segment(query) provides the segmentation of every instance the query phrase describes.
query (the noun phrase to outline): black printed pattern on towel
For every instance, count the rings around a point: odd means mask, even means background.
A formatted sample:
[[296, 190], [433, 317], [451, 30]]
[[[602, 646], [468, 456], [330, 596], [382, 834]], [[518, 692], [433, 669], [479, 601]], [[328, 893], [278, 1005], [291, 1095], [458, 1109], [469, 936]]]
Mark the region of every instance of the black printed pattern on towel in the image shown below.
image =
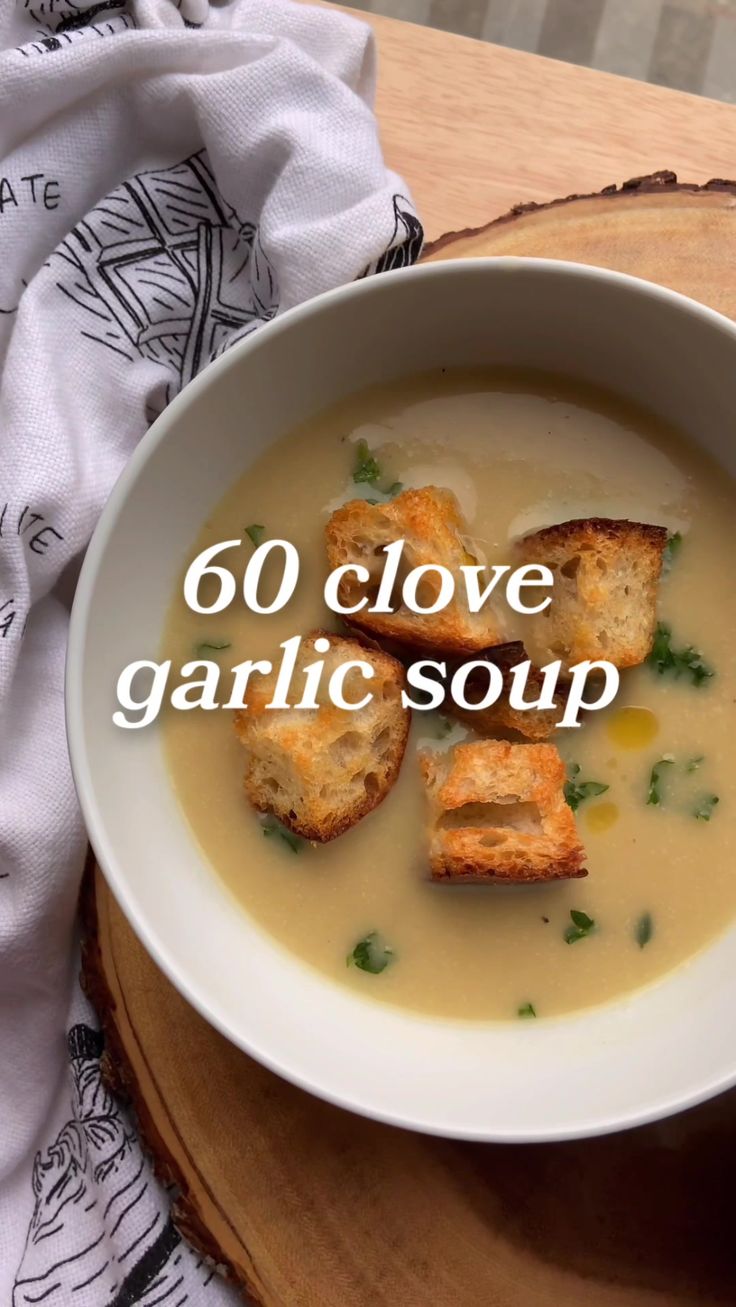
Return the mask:
[[63, 17], [71, 15], [82, 16], [89, 12], [100, 0], [23, 0], [23, 6], [34, 18], [38, 15], [44, 15], [50, 17]]
[[56, 29], [57, 36], [65, 32], [80, 28], [92, 23], [103, 15], [108, 15], [110, 11], [124, 9], [128, 0], [98, 0], [85, 10], [69, 14], [62, 19]]
[[397, 268], [412, 266], [419, 259], [424, 239], [424, 231], [420, 221], [407, 198], [399, 194], [393, 196], [394, 228], [391, 240], [382, 255], [364, 270], [363, 277]]
[[170, 1219], [160, 1210], [161, 1202], [133, 1132], [101, 1079], [102, 1034], [83, 1023], [70, 1030], [68, 1044], [72, 1078], [72, 1115], [53, 1143], [35, 1158], [32, 1181], [35, 1204], [23, 1256], [13, 1290], [12, 1307], [127, 1307], [186, 1307], [212, 1279], [214, 1273], [183, 1244]]
[[[26, 58], [52, 53], [84, 39], [111, 36], [137, 27], [133, 14], [123, 11], [127, 0], [102, 0], [98, 3], [84, 8], [66, 4], [54, 8], [52, 3], [40, 4], [29, 10], [29, 15], [37, 24], [37, 38], [16, 48], [16, 52]], [[49, 20], [58, 16], [62, 15], [55, 28]]]
[[[18, 310], [18, 303], [8, 307], [4, 307], [0, 304], [0, 317], [12, 317]], [[4, 178], [0, 178], [0, 218], [2, 215], [3, 203], [2, 205], [3, 186]], [[27, 282], [25, 278], [21, 278], [21, 286], [19, 294], [27, 287]]]
[[161, 365], [169, 375], [165, 402], [210, 360], [276, 312], [278, 305], [275, 278], [252, 224], [243, 222], [219, 193], [204, 150], [174, 166], [141, 173], [120, 186], [94, 208], [52, 256], [63, 264], [58, 284], [60, 291], [79, 308], [82, 334], [97, 347], [131, 361], [141, 356]]
[[[0, 551], [8, 541], [14, 544], [17, 539], [29, 554], [38, 557], [43, 557], [63, 540], [62, 532], [46, 518], [44, 514], [33, 510], [29, 503], [16, 504], [0, 498]], [[3, 642], [9, 638], [22, 638], [27, 620], [27, 613], [14, 596], [0, 588], [0, 654], [2, 654]], [[0, 879], [7, 879], [7, 873], [0, 874]]]

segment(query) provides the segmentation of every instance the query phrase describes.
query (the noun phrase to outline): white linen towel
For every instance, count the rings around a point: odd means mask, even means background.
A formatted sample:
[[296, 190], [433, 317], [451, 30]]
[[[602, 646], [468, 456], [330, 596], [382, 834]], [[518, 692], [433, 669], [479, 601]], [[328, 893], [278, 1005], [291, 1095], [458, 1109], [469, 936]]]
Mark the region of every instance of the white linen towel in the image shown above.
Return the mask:
[[404, 185], [384, 167], [371, 106], [374, 49], [367, 29], [342, 14], [275, 0], [5, 0], [0, 7], [0, 813], [0, 1302], [18, 1307], [147, 1307], [232, 1301], [232, 1292], [185, 1246], [170, 1221], [166, 1197], [151, 1176], [130, 1123], [99, 1080], [101, 1037], [77, 985], [73, 919], [86, 844], [68, 764], [62, 711], [68, 582], [117, 475], [150, 421], [206, 362], [276, 313], [327, 288], [417, 258], [423, 234]]

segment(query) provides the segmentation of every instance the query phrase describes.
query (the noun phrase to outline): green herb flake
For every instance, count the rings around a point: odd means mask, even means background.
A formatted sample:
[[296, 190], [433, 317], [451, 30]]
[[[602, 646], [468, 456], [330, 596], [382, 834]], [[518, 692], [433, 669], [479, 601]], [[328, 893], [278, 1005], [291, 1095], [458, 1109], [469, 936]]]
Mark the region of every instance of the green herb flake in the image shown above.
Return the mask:
[[537, 1015], [534, 1007], [529, 1001], [519, 1006], [517, 1013], [518, 1017], [526, 1019], [529, 1018], [536, 1018]]
[[436, 716], [436, 739], [444, 739], [453, 731], [453, 723], [444, 715], [439, 712]]
[[675, 758], [671, 755], [666, 755], [652, 766], [650, 776], [647, 799], [646, 801], [647, 805], [659, 806], [662, 802], [662, 798], [661, 785], [665, 769], [670, 767], [674, 764]]
[[714, 675], [714, 669], [707, 664], [701, 652], [692, 646], [679, 650], [673, 649], [671, 641], [672, 635], [670, 626], [661, 622], [657, 624], [651, 651], [646, 661], [660, 675], [672, 673], [676, 679], [683, 675], [689, 676], [693, 686], [700, 686]]
[[219, 652], [227, 649], [231, 647], [231, 642], [225, 641], [203, 641], [195, 645], [194, 652], [199, 657], [203, 657], [209, 652]]
[[363, 971], [373, 974], [381, 974], [393, 959], [393, 949], [379, 942], [377, 932], [373, 931], [357, 943], [347, 957], [346, 962], [348, 967], [352, 965]]
[[277, 837], [283, 841], [294, 854], [298, 854], [306, 842], [303, 838], [297, 835], [280, 822], [275, 817], [269, 817], [264, 821], [262, 826], [264, 837], [270, 838]]
[[636, 924], [635, 931], [635, 939], [639, 947], [642, 949], [649, 943], [652, 938], [654, 931], [653, 921], [651, 913], [647, 911], [640, 916]]
[[668, 539], [663, 552], [663, 562], [662, 564], [663, 576], [668, 574], [682, 546], [683, 538], [682, 534], [678, 531], [669, 535]]
[[609, 788], [608, 784], [592, 781], [579, 782], [577, 778], [580, 773], [580, 765], [571, 763], [569, 770], [569, 777], [564, 786], [564, 794], [566, 801], [572, 810], [576, 811], [581, 803], [590, 798], [598, 796], [606, 792]]
[[693, 810], [693, 815], [697, 820], [710, 821], [714, 809], [719, 802], [719, 797], [711, 794], [704, 797], [696, 806]]
[[685, 769], [687, 773], [692, 773], [698, 770], [705, 760], [704, 755], [700, 755], [692, 758], [687, 763]]
[[375, 485], [381, 475], [380, 465], [371, 453], [365, 440], [360, 440], [357, 445], [355, 466], [353, 472], [353, 482], [357, 484], [364, 483]]
[[262, 542], [265, 526], [261, 524], [251, 524], [245, 528], [245, 532], [250, 539], [254, 547], [257, 548]]
[[569, 945], [581, 939], [585, 938], [595, 931], [596, 927], [595, 921], [584, 912], [574, 909], [570, 911], [571, 925], [567, 927], [564, 933], [564, 939]]

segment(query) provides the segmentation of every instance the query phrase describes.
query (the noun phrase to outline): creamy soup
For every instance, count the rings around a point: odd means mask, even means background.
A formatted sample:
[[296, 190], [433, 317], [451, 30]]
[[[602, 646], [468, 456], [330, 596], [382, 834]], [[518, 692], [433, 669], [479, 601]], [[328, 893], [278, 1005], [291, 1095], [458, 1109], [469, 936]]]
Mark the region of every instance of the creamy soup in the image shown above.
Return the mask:
[[[473, 1019], [542, 1017], [609, 1000], [655, 979], [694, 954], [730, 923], [736, 911], [736, 833], [731, 796], [736, 665], [736, 594], [726, 571], [736, 544], [736, 494], [725, 474], [675, 433], [637, 408], [566, 380], [505, 372], [430, 374], [360, 394], [283, 438], [255, 462], [212, 512], [192, 546], [191, 557], [213, 542], [240, 537], [250, 524], [294, 543], [302, 556], [298, 593], [283, 612], [269, 616], [251, 615], [239, 600], [217, 616], [201, 617], [187, 609], [179, 589], [167, 618], [163, 652], [179, 668], [202, 642], [230, 645], [217, 656], [226, 670], [245, 658], [278, 658], [281, 640], [338, 620], [323, 607], [324, 527], [330, 513], [347, 500], [376, 492], [353, 482], [357, 443], [364, 440], [381, 465], [381, 485], [444, 486], [454, 491], [490, 562], [508, 562], [510, 539], [554, 522], [595, 515], [662, 524], [683, 538], [659, 587], [659, 617], [671, 625], [675, 648], [698, 648], [716, 675], [695, 686], [690, 673], [661, 675], [649, 664], [623, 674], [616, 703], [552, 737], [585, 794], [575, 812], [590, 871], [586, 879], [516, 887], [437, 885], [427, 881], [424, 802], [415, 757], [417, 747], [445, 748], [473, 734], [433, 713], [416, 712], [399, 781], [383, 803], [348, 833], [324, 846], [303, 845], [296, 854], [282, 837], [264, 838], [263, 824], [241, 789], [244, 760], [229, 711], [168, 711], [163, 728], [168, 762], [182, 807], [206, 856], [233, 896], [233, 910], [246, 912], [289, 951], [359, 993], [435, 1015]], [[375, 930], [392, 950], [390, 965], [376, 975], [345, 963], [357, 943]], [[572, 909], [596, 923], [569, 943]], [[584, 790], [589, 781], [609, 788], [597, 795]]]

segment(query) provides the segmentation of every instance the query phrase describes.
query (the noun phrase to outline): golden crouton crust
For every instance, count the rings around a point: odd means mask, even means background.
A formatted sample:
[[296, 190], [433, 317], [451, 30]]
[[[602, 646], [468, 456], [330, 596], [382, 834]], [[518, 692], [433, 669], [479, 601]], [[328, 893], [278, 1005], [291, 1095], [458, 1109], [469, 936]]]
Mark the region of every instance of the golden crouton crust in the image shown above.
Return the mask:
[[[544, 662], [560, 657], [565, 670], [582, 660], [607, 660], [621, 669], [641, 664], [650, 652], [656, 625], [657, 589], [668, 532], [664, 527], [625, 520], [591, 518], [568, 521], [527, 535], [517, 543], [517, 552], [522, 562], [544, 564], [552, 569], [555, 577], [551, 603], [545, 611], [531, 619], [535, 654]], [[542, 647], [548, 652], [548, 657], [541, 659]]]
[[422, 565], [443, 565], [460, 581], [452, 601], [439, 613], [421, 615], [403, 607], [391, 614], [366, 613], [365, 609], [349, 618], [351, 627], [429, 651], [470, 652], [504, 641], [498, 617], [487, 603], [479, 614], [472, 614], [466, 605], [464, 585], [458, 568], [478, 562], [466, 543], [468, 529], [455, 496], [450, 490], [429, 486], [414, 490], [406, 490], [389, 502], [373, 505], [360, 498], [347, 503], [330, 516], [325, 532], [328, 563], [332, 570], [347, 563], [361, 564], [369, 569], [372, 579], [366, 588], [351, 578], [343, 578], [338, 590], [339, 601], [346, 606], [356, 603], [379, 579], [386, 561], [381, 547], [398, 539], [406, 540], [403, 555], [408, 569]]
[[[303, 638], [296, 671], [318, 656], [325, 657], [323, 683], [338, 664], [359, 658], [374, 667], [374, 678], [363, 685], [374, 697], [366, 707], [352, 711], [338, 708], [327, 697], [316, 710], [266, 708], [274, 693], [277, 671], [256, 680], [248, 692], [248, 706], [234, 712], [235, 732], [246, 750], [245, 793], [257, 811], [273, 814], [291, 831], [313, 842], [327, 842], [345, 832], [381, 803], [397, 780], [408, 737], [411, 715], [400, 700], [406, 677], [400, 662], [364, 641], [317, 629]], [[316, 656], [313, 644], [320, 635], [330, 640], [330, 652]]]
[[[430, 814], [430, 869], [432, 880], [450, 883], [527, 883], [585, 876], [584, 855], [572, 812], [564, 799], [565, 766], [555, 746], [548, 744], [513, 744], [505, 741], [486, 740], [458, 745], [446, 752], [425, 750], [419, 753], [419, 764], [428, 794]], [[502, 824], [498, 808], [509, 805], [509, 820]], [[497, 811], [483, 812], [484, 805], [492, 805]]]
[[552, 547], [564, 547], [572, 542], [579, 547], [586, 542], [595, 547], [606, 541], [625, 544], [632, 549], [639, 547], [652, 548], [661, 554], [667, 542], [669, 532], [666, 528], [652, 524], [640, 523], [625, 519], [597, 518], [575, 519], [546, 527], [525, 536], [524, 540], [534, 540]]
[[[496, 703], [484, 709], [476, 710], [463, 708], [454, 701], [449, 693], [449, 683], [454, 673], [464, 663], [458, 662], [448, 669], [448, 691], [443, 706], [445, 711], [471, 727], [480, 735], [492, 736], [500, 732], [513, 731], [532, 741], [546, 740], [556, 729], [564, 714], [569, 687], [558, 681], [554, 694], [555, 708], [523, 711], [511, 708], [508, 698], [512, 680], [511, 673], [518, 664], [527, 660], [528, 656], [522, 642], [515, 641], [487, 650], [475, 656], [496, 664], [504, 674], [503, 694]], [[532, 702], [540, 696], [544, 678], [540, 668], [530, 666], [524, 699]], [[475, 701], [480, 701], [487, 690], [486, 678], [479, 671], [469, 674], [466, 684], [465, 697], [473, 702], [474, 688], [478, 687]]]

